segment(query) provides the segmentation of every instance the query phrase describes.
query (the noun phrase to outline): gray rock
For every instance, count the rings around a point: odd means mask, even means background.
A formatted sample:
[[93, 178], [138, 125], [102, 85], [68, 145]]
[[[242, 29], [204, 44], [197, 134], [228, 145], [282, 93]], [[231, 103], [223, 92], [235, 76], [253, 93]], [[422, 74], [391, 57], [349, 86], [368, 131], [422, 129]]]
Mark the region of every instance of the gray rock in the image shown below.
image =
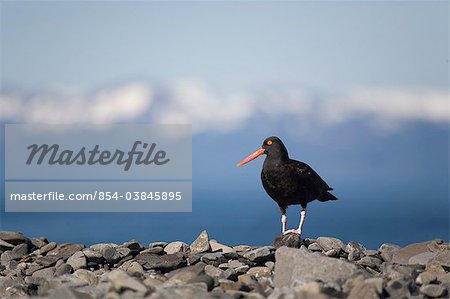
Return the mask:
[[397, 264], [390, 262], [386, 262], [381, 265], [380, 269], [382, 272], [383, 276], [390, 280], [415, 280], [419, 272], [417, 268], [411, 265], [405, 265]]
[[105, 261], [104, 260], [102, 253], [99, 252], [89, 248], [87, 248], [82, 251], [86, 258], [88, 263], [91, 262], [99, 264], [101, 264]]
[[5, 265], [6, 266], [9, 262], [13, 260], [17, 260], [21, 258], [21, 256], [17, 254], [12, 252], [13, 251], [8, 250], [8, 251], [3, 252], [0, 257], [0, 261], [1, 265]]
[[158, 247], [153, 247], [140, 251], [140, 253], [145, 253], [156, 254], [161, 255], [159, 254], [164, 254], [165, 252], [164, 253], [164, 248], [162, 247], [156, 246]]
[[32, 275], [32, 277], [36, 277], [35, 278], [39, 277], [47, 279], [49, 279], [53, 277], [55, 270], [54, 266], [49, 268], [45, 268], [40, 270], [35, 271]]
[[144, 272], [144, 270], [142, 266], [137, 262], [131, 262], [130, 266], [128, 267], [126, 271], [129, 275], [134, 276], [138, 276], [143, 274]]
[[382, 295], [383, 291], [383, 284], [384, 286], [383, 278], [381, 277], [374, 277], [366, 279], [364, 281], [369, 284], [373, 286], [378, 295]]
[[338, 249], [345, 250], [345, 246], [342, 241], [336, 238], [326, 237], [319, 237], [316, 241], [318, 244], [325, 252], [330, 250], [333, 249]]
[[164, 247], [164, 251], [168, 254], [173, 254], [181, 252], [187, 252], [190, 247], [186, 243], [178, 241], [174, 242], [172, 242], [167, 245]]
[[57, 257], [51, 256], [40, 256], [35, 259], [35, 262], [45, 267], [47, 267], [54, 266], [57, 262], [59, 260]]
[[431, 261], [439, 264], [445, 269], [448, 271], [450, 270], [450, 250], [445, 250], [447, 251], [439, 252], [438, 252], [436, 256], [429, 261]]
[[211, 251], [215, 252], [220, 251], [224, 253], [234, 253], [235, 251], [234, 249], [228, 246], [221, 244], [216, 241], [210, 240], [209, 244], [210, 242]]
[[300, 248], [303, 242], [299, 234], [295, 233], [291, 233], [285, 234], [282, 233], [275, 238], [273, 242], [273, 246], [277, 249], [283, 246], [285, 246], [295, 248]]
[[361, 281], [356, 284], [352, 289], [348, 297], [346, 298], [351, 299], [358, 299], [362, 298], [367, 299], [379, 299], [379, 296], [374, 286], [364, 281]]
[[84, 248], [84, 244], [73, 244], [67, 243], [59, 246], [52, 250], [47, 253], [47, 256], [55, 256], [62, 259], [66, 260], [74, 254], [75, 252], [80, 251]]
[[447, 293], [447, 291], [443, 286], [439, 285], [427, 284], [429, 285], [422, 285], [420, 288], [420, 293], [421, 293], [429, 297], [434, 298], [445, 296]]
[[209, 238], [208, 234], [206, 230], [205, 230], [203, 231], [202, 231], [195, 241], [190, 245], [190, 251], [193, 253], [201, 253], [210, 251], [211, 249], [209, 242]]
[[339, 257], [340, 251], [342, 250], [338, 249], [332, 249], [326, 252], [325, 253], [326, 256], [331, 257]]
[[113, 271], [109, 273], [108, 277], [112, 284], [114, 288], [118, 291], [127, 290], [127, 289], [142, 293], [146, 293], [147, 289], [145, 285], [144, 285], [139, 281], [135, 279], [130, 276], [125, 272], [121, 270], [113, 270]]
[[255, 267], [251, 268], [247, 271], [247, 275], [248, 274], [257, 278], [265, 276], [270, 276], [272, 272], [269, 268], [264, 266], [259, 266], [261, 267]]
[[0, 250], [3, 251], [12, 250], [14, 247], [14, 245], [0, 239]]
[[207, 264], [212, 265], [217, 267], [222, 263], [226, 262], [227, 260], [221, 252], [218, 252], [214, 253], [207, 253], [202, 255], [200, 259], [203, 262]]
[[72, 273], [73, 269], [71, 265], [65, 263], [60, 265], [56, 268], [56, 269], [54, 273], [55, 276], [59, 276]]
[[435, 252], [425, 252], [413, 256], [409, 259], [408, 264], [412, 264], [427, 265], [427, 263], [435, 257], [439, 253]]
[[36, 255], [44, 255], [57, 247], [57, 244], [55, 242], [51, 242], [43, 246], [37, 250], [35, 252]]
[[323, 250], [318, 243], [314, 243], [310, 244], [307, 248], [309, 249], [307, 250], [313, 251], [322, 252]]
[[[349, 262], [344, 260], [327, 257], [318, 253], [311, 253], [305, 248], [296, 249], [284, 247], [282, 247], [276, 251], [276, 258], [274, 280], [274, 287], [280, 287], [291, 286], [295, 281], [308, 282], [318, 280], [325, 282], [343, 282], [350, 277], [359, 274], [364, 276], [368, 276], [368, 273], [357, 266]], [[316, 266], [320, 264], [320, 268]]]
[[157, 247], [163, 247], [163, 248], [169, 244], [166, 242], [154, 242], [149, 245], [150, 248]]
[[28, 253], [28, 248], [29, 248], [27, 243], [22, 243], [17, 245], [12, 249], [12, 253], [13, 253], [18, 256], [22, 257]]
[[369, 267], [373, 269], [378, 270], [382, 262], [380, 259], [372, 256], [364, 256], [364, 257], [360, 259], [357, 263], [363, 266]]
[[401, 248], [401, 247], [395, 244], [385, 243], [381, 245], [378, 250], [380, 253], [384, 261], [389, 262], [391, 261], [393, 256], [395, 252], [399, 251]]
[[98, 277], [92, 272], [88, 270], [84, 269], [79, 269], [74, 272], [74, 274], [75, 276], [81, 279], [86, 281], [89, 285], [97, 285], [98, 283]]
[[38, 249], [46, 245], [49, 242], [46, 242], [41, 239], [35, 238], [31, 238], [30, 241], [33, 246]]
[[416, 284], [421, 285], [433, 283], [437, 281], [437, 277], [435, 274], [428, 272], [422, 272], [417, 276], [416, 281], [415, 279]]
[[126, 242], [119, 246], [120, 247], [127, 248], [131, 250], [132, 251], [139, 252], [143, 250], [144, 248], [144, 246], [136, 240], [133, 240]]
[[0, 239], [4, 241], [13, 245], [17, 245], [23, 243], [28, 243], [31, 241], [21, 233], [20, 232], [2, 231], [0, 231]]
[[89, 248], [96, 251], [101, 252], [106, 248], [108, 247], [111, 248], [116, 248], [120, 245], [118, 245], [114, 243], [98, 243], [90, 246]]
[[205, 273], [206, 274], [218, 280], [222, 278], [225, 278], [224, 273], [224, 271], [218, 268], [211, 265], [206, 265], [204, 269]]
[[103, 248], [101, 252], [104, 259], [110, 264], [115, 264], [120, 261], [121, 257], [120, 253], [116, 250], [116, 247], [111, 247], [107, 246]]
[[274, 261], [275, 252], [275, 248], [271, 246], [265, 246], [263, 247], [257, 248], [244, 253], [243, 257], [251, 261], [252, 262], [259, 264], [263, 264], [268, 261]]
[[87, 263], [85, 255], [80, 251], [78, 251], [68, 258], [67, 262], [73, 269], [75, 271], [79, 269], [86, 269], [87, 267]]
[[411, 286], [411, 282], [406, 280], [400, 279], [396, 279], [388, 281], [387, 285], [385, 289], [387, 293], [392, 298], [407, 298], [410, 296], [411, 292], [410, 293]]
[[207, 286], [202, 283], [200, 284], [189, 284], [181, 286], [177, 286], [165, 288], [159, 288], [154, 292], [150, 295], [149, 299], [199, 299], [208, 298], [207, 290]]
[[148, 270], [152, 269], [164, 271], [169, 271], [186, 265], [187, 263], [184, 258], [182, 253], [175, 254], [169, 254], [161, 256], [150, 254], [140, 254], [134, 259], [142, 265], [144, 269]]
[[347, 245], [344, 251], [348, 253], [348, 260], [351, 261], [355, 261], [363, 257], [364, 252], [366, 249], [366, 248], [357, 242], [353, 241], [350, 241]]
[[409, 262], [410, 258], [419, 254], [426, 252], [430, 252], [427, 246], [428, 242], [425, 242], [421, 243], [417, 243], [411, 244], [393, 253], [392, 260], [392, 262], [405, 265], [410, 263]]

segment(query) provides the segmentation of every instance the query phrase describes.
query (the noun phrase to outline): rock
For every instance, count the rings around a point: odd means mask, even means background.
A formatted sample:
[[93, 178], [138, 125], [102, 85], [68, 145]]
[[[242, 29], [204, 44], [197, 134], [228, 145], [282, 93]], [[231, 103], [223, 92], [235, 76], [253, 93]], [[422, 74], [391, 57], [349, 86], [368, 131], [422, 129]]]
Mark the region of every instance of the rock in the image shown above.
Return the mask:
[[144, 269], [148, 270], [152, 269], [164, 271], [169, 271], [186, 265], [187, 263], [184, 258], [182, 253], [175, 254], [169, 254], [161, 256], [150, 254], [140, 254], [134, 259], [142, 265]]
[[101, 264], [104, 262], [104, 258], [102, 254], [102, 253], [99, 252], [89, 248], [87, 248], [82, 251], [85, 256], [88, 263], [91, 262], [99, 264]]
[[13, 245], [17, 245], [23, 243], [28, 243], [31, 241], [21, 233], [20, 232], [0, 231], [0, 240], [2, 240], [8, 243]]
[[364, 251], [364, 255], [369, 256], [378, 256], [379, 253], [378, 250], [365, 249]]
[[251, 268], [247, 271], [247, 275], [248, 274], [257, 278], [264, 276], [269, 276], [271, 275], [271, 271], [268, 267], [264, 267], [262, 266], [260, 267], [255, 267]]
[[230, 247], [219, 243], [215, 241], [212, 240], [210, 241], [209, 242], [211, 249], [211, 251], [214, 252], [220, 251], [224, 253], [228, 253], [235, 252], [235, 250], [234, 249]]
[[342, 250], [338, 249], [332, 249], [326, 252], [325, 253], [326, 256], [331, 257], [339, 257], [340, 251]]
[[85, 255], [80, 251], [78, 251], [68, 258], [67, 262], [73, 269], [75, 271], [79, 269], [86, 269], [87, 267], [87, 263]]
[[396, 279], [388, 281], [387, 285], [385, 289], [390, 298], [408, 298], [410, 295], [410, 288], [411, 282], [401, 279]]
[[172, 242], [170, 243], [164, 247], [164, 251], [168, 254], [174, 254], [180, 252], [187, 252], [189, 248], [189, 244], [188, 246], [186, 243], [178, 241], [174, 242]]
[[128, 267], [126, 271], [129, 275], [134, 276], [138, 276], [143, 274], [144, 272], [144, 270], [142, 266], [137, 262], [132, 262], [129, 267]]
[[32, 277], [36, 277], [35, 278], [39, 277], [47, 279], [49, 279], [53, 277], [55, 270], [54, 266], [49, 268], [45, 268], [40, 270], [35, 271], [32, 275]]
[[211, 249], [209, 241], [209, 237], [207, 231], [205, 230], [203, 231], [202, 231], [195, 241], [190, 245], [190, 251], [193, 253], [201, 253], [210, 251]]
[[434, 274], [427, 272], [422, 272], [417, 276], [416, 281], [415, 279], [416, 284], [420, 285], [429, 284], [437, 281], [437, 276]]
[[27, 243], [22, 243], [17, 245], [12, 249], [12, 253], [20, 257], [22, 257], [28, 253], [28, 248], [29, 248]]
[[421, 293], [429, 297], [434, 298], [445, 296], [447, 293], [447, 291], [443, 286], [439, 285], [427, 284], [429, 285], [422, 285], [420, 288], [420, 293]]
[[364, 257], [360, 259], [357, 263], [363, 266], [369, 267], [373, 269], [378, 270], [382, 262], [380, 259], [372, 256], [364, 256]]
[[267, 262], [266, 261], [265, 265], [268, 269], [269, 267], [269, 270], [272, 270], [270, 271], [274, 270], [275, 263], [271, 261]]
[[393, 256], [395, 252], [399, 251], [401, 248], [401, 247], [395, 244], [385, 243], [381, 245], [378, 250], [380, 253], [384, 261], [389, 262], [391, 261]]
[[374, 278], [370, 278], [363, 280], [368, 284], [370, 284], [374, 288], [378, 295], [382, 295], [383, 291], [383, 287], [384, 283], [383, 282], [383, 278], [381, 277], [372, 277]]
[[316, 241], [317, 243], [325, 252], [330, 250], [333, 249], [338, 249], [345, 250], [345, 247], [342, 241], [336, 238], [326, 237], [319, 237]]
[[240, 252], [248, 251], [252, 249], [253, 249], [253, 247], [248, 245], [237, 245], [232, 247], [235, 251]]
[[364, 250], [365, 252], [366, 248], [357, 242], [353, 241], [350, 241], [347, 245], [344, 251], [348, 253], [348, 260], [351, 261], [355, 261], [359, 259], [364, 256]]
[[98, 277], [92, 272], [88, 270], [83, 269], [79, 269], [74, 272], [74, 275], [81, 279], [86, 281], [90, 285], [97, 285], [98, 281]]
[[164, 248], [162, 247], [160, 247], [156, 246], [158, 247], [153, 247], [140, 251], [140, 253], [145, 253], [156, 254], [161, 255], [159, 254], [164, 254], [165, 252], [164, 253]]
[[202, 274], [197, 276], [188, 282], [191, 284], [202, 283], [206, 285], [207, 289], [207, 291], [211, 291], [214, 287], [215, 283], [213, 278], [208, 275], [206, 275]]
[[54, 266], [58, 260], [58, 258], [54, 256], [40, 256], [35, 259], [35, 262], [45, 267], [47, 267]]
[[62, 259], [66, 260], [70, 257], [76, 252], [80, 251], [84, 248], [84, 244], [73, 244], [67, 243], [69, 244], [63, 244], [48, 252], [46, 256], [55, 256]]
[[38, 255], [44, 255], [57, 247], [57, 244], [55, 242], [51, 242], [43, 246], [34, 252]]
[[410, 263], [409, 262], [410, 258], [419, 254], [427, 252], [430, 252], [427, 246], [428, 242], [423, 242], [421, 243], [417, 243], [411, 244], [393, 253], [392, 260], [392, 262], [405, 265]]
[[[291, 286], [295, 281], [308, 282], [318, 280], [325, 282], [343, 282], [350, 277], [354, 275], [360, 274], [364, 276], [368, 276], [367, 272], [361, 269], [357, 266], [347, 261], [333, 258], [327, 257], [318, 253], [311, 253], [304, 247], [297, 249], [282, 247], [276, 251], [276, 258], [274, 280], [274, 287], [280, 287]], [[320, 264], [320, 268], [316, 266]]]
[[448, 251], [438, 252], [435, 257], [434, 257], [429, 261], [440, 264], [445, 270], [449, 271], [450, 269], [450, 251], [446, 250]]
[[21, 256], [17, 254], [13, 253], [13, 252], [8, 250], [8, 251], [3, 252], [0, 257], [0, 261], [1, 265], [5, 265], [6, 266], [9, 262], [13, 260], [17, 260], [21, 258]]
[[206, 265], [204, 269], [205, 273], [206, 274], [216, 279], [225, 278], [224, 275], [224, 271], [211, 265]]
[[150, 248], [159, 247], [163, 247], [163, 248], [169, 244], [166, 242], [154, 242], [149, 245]]
[[350, 299], [358, 299], [362, 298], [367, 299], [379, 299], [379, 296], [374, 286], [364, 281], [361, 281], [354, 286], [351, 291], [347, 298]]
[[127, 290], [127, 289], [142, 293], [146, 293], [147, 291], [147, 287], [137, 280], [131, 277], [125, 272], [121, 270], [114, 270], [110, 273], [109, 273], [108, 277], [112, 284], [114, 288], [118, 291]]
[[54, 273], [55, 276], [59, 276], [72, 273], [73, 269], [71, 265], [65, 263], [57, 267]]
[[101, 253], [103, 257], [108, 263], [113, 265], [117, 263], [121, 259], [121, 255], [120, 254], [116, 249], [116, 247], [105, 246], [102, 250]]
[[31, 238], [30, 241], [33, 246], [38, 249], [46, 245], [49, 242], [45, 242], [44, 240], [36, 238]]
[[14, 247], [14, 245], [0, 239], [0, 250], [3, 251], [12, 250]]
[[126, 248], [130, 249], [132, 251], [139, 252], [143, 250], [144, 249], [143, 245], [136, 240], [133, 240], [126, 242], [119, 246], [119, 247]]
[[214, 253], [207, 253], [202, 255], [200, 259], [203, 262], [217, 267], [222, 263], [226, 262], [227, 260], [221, 252], [218, 252]]
[[259, 264], [263, 264], [268, 261], [273, 261], [274, 259], [274, 254], [275, 248], [271, 246], [266, 246], [248, 251], [243, 254], [243, 257], [251, 261], [252, 262]]
[[425, 252], [413, 256], [409, 259], [408, 264], [414, 264], [425, 265], [437, 255], [437, 253], [433, 252]]
[[285, 246], [295, 248], [299, 248], [302, 244], [302, 240], [299, 234], [295, 233], [291, 233], [285, 234], [282, 233], [275, 238], [273, 242], [273, 246], [277, 249], [283, 246]]
[[307, 248], [309, 249], [307, 250], [313, 251], [322, 252], [323, 250], [318, 243], [314, 243], [310, 244]]

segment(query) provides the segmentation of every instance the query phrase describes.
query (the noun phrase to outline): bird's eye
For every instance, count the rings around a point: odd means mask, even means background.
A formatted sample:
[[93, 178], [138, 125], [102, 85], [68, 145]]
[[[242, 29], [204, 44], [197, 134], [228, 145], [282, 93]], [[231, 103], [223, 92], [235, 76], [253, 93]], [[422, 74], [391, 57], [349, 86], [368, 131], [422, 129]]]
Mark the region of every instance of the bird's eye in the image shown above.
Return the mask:
[[270, 140], [268, 140], [266, 144], [270, 146], [270, 144], [271, 146], [273, 142]]

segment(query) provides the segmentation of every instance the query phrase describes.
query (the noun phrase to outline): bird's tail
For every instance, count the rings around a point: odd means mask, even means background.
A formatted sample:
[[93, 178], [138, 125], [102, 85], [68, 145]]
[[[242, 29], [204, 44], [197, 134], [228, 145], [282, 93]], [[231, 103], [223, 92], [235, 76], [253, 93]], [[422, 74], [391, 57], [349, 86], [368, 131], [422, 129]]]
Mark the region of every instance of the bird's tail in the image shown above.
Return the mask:
[[334, 196], [334, 195], [327, 191], [323, 192], [317, 199], [320, 201], [325, 202], [323, 201], [333, 200], [337, 200], [338, 198]]

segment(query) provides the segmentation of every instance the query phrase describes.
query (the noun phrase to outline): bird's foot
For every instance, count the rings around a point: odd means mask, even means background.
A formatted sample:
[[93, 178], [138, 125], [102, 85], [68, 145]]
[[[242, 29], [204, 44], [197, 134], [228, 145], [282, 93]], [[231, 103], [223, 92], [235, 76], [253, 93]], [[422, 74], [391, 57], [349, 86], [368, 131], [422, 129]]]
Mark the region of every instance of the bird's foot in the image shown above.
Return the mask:
[[284, 231], [283, 234], [284, 235], [291, 233], [297, 233], [295, 234], [301, 235], [301, 230], [299, 229], [289, 229], [291, 230]]

